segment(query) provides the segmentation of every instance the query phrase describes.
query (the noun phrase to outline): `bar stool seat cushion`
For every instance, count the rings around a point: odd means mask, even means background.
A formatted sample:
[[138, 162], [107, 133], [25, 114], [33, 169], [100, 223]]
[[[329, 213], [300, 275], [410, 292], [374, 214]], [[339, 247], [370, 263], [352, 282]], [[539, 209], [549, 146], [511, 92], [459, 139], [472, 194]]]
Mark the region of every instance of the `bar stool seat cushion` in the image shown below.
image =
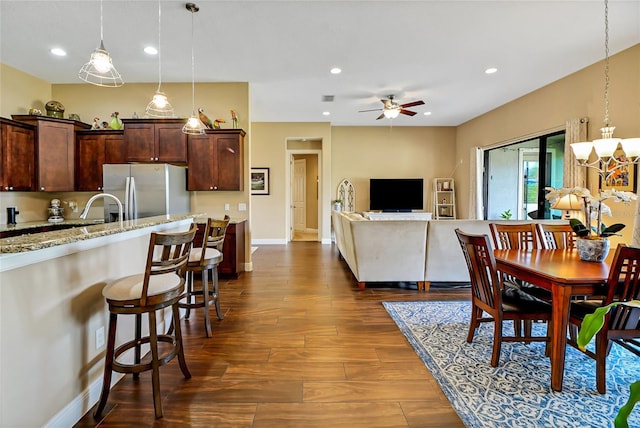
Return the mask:
[[[215, 263], [222, 259], [222, 253], [216, 249], [212, 248], [206, 248], [204, 257], [203, 264], [207, 265], [211, 263]], [[192, 248], [189, 254], [188, 264], [192, 264], [194, 263], [198, 264], [200, 263], [202, 254], [202, 248]]]
[[[102, 292], [103, 296], [107, 299], [117, 301], [125, 301], [133, 299], [140, 299], [144, 280], [144, 274], [137, 274], [122, 278], [106, 286]], [[149, 278], [148, 296], [161, 295], [175, 289], [181, 288], [183, 284], [181, 277], [173, 272], [168, 274], [154, 275]]]

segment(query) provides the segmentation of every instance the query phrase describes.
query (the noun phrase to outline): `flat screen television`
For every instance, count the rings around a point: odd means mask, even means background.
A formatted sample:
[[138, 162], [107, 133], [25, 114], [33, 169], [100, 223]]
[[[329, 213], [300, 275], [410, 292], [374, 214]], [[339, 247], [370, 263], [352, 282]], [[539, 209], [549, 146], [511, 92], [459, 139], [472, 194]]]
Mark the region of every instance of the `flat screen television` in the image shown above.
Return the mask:
[[370, 210], [379, 210], [387, 212], [410, 212], [413, 210], [424, 210], [423, 191], [423, 178], [417, 178], [379, 179], [370, 178]]

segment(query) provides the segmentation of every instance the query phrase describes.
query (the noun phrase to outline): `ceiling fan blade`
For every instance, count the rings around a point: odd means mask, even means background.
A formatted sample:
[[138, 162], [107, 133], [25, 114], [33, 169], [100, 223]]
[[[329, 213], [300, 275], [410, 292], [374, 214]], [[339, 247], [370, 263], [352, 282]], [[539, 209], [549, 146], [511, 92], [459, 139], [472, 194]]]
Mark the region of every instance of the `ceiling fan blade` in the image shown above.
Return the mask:
[[404, 108], [416, 106], [425, 104], [424, 101], [420, 100], [418, 101], [416, 101], [400, 105], [400, 107]]
[[375, 119], [377, 120], [385, 118], [384, 112], [383, 114], [382, 114]]
[[381, 111], [384, 109], [369, 109], [371, 110], [367, 110], [357, 111], [360, 112], [366, 112], [377, 111]]
[[400, 113], [403, 114], [410, 116], [413, 116], [417, 114], [417, 113], [412, 111], [402, 109], [401, 108]]

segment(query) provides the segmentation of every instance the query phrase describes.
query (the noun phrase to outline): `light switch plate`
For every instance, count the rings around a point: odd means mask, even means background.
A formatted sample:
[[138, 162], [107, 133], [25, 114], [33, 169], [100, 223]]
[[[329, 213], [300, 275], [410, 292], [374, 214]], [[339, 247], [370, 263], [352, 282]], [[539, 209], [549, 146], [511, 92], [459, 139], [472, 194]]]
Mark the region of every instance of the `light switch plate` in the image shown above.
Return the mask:
[[238, 206], [238, 210], [241, 211], [246, 211], [247, 207], [246, 208], [246, 203], [239, 203]]
[[225, 211], [229, 211], [230, 209], [230, 205], [229, 203], [225, 203], [224, 205], [224, 209]]

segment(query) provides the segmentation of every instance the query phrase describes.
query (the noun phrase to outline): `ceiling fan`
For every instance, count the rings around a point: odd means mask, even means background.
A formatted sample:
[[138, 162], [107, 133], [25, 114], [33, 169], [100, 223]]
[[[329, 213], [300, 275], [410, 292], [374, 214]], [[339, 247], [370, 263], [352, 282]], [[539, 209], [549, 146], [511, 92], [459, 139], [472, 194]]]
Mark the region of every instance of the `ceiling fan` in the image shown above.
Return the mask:
[[391, 119], [396, 118], [400, 114], [404, 114], [409, 116], [413, 116], [417, 114], [416, 112], [408, 110], [405, 108], [426, 104], [421, 100], [415, 101], [399, 105], [394, 100], [394, 95], [389, 95], [387, 99], [382, 99], [380, 100], [384, 105], [382, 109], [363, 110], [358, 112], [382, 111], [383, 113], [375, 119], [378, 120], [386, 117]]

